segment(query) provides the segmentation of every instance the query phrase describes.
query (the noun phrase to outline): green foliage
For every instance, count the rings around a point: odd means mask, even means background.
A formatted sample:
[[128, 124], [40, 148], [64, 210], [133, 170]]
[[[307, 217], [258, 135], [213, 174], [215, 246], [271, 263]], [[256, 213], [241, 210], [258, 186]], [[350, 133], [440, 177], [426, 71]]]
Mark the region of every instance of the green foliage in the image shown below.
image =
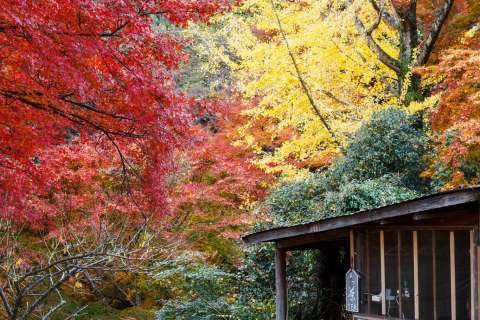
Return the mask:
[[237, 314], [241, 319], [250, 320], [258, 319], [263, 320], [272, 319], [275, 311], [275, 271], [273, 261], [275, 261], [274, 252], [274, 248], [270, 243], [263, 245], [258, 245], [245, 248], [244, 257], [238, 268], [237, 274], [238, 298], [236, 302], [237, 308]]
[[322, 218], [320, 207], [324, 199], [324, 194], [331, 189], [325, 174], [313, 174], [304, 180], [301, 180], [286, 184], [275, 190], [271, 193], [264, 203], [268, 209], [275, 225], [287, 225], [300, 223], [314, 219]]
[[[270, 244], [263, 244], [261, 245], [253, 246], [246, 249], [244, 258], [239, 268], [237, 275], [239, 290], [238, 289], [237, 314], [241, 320], [273, 319], [275, 308], [275, 289], [274, 285], [275, 281], [274, 272], [275, 274], [274, 257], [275, 253], [274, 246]], [[316, 311], [317, 303], [311, 302], [319, 299], [319, 295], [316, 276], [317, 258], [318, 252], [314, 251], [297, 251], [289, 253], [287, 268], [287, 274], [289, 286], [289, 314], [292, 319], [314, 319], [318, 318]]]
[[341, 185], [337, 191], [331, 191], [326, 194], [322, 208], [322, 212], [328, 212], [328, 216], [338, 216], [340, 215], [387, 205], [418, 197], [419, 193], [402, 185], [398, 176], [386, 175], [379, 178], [367, 180], [360, 182], [355, 181]]
[[430, 151], [428, 138], [423, 129], [423, 121], [419, 115], [410, 116], [404, 111], [393, 106], [373, 114], [372, 118], [360, 128], [347, 148], [344, 157], [335, 164], [331, 171], [331, 182], [337, 186], [346, 182], [380, 178], [385, 175], [398, 175], [405, 186], [411, 189], [421, 191], [426, 187], [426, 182], [419, 176], [426, 169], [426, 159]]
[[372, 119], [361, 127], [345, 151], [345, 156], [341, 158], [328, 170], [324, 172], [311, 174], [307, 179], [286, 184], [273, 191], [264, 203], [273, 219], [275, 225], [285, 225], [305, 222], [335, 216], [386, 205], [416, 197], [431, 190], [430, 182], [420, 178], [427, 165], [426, 160], [430, 153], [429, 141], [426, 134], [422, 129], [421, 122], [417, 116], [410, 116], [404, 111], [391, 107], [373, 114]]
[[156, 319], [166, 320], [175, 319], [195, 320], [232, 319], [233, 308], [233, 303], [229, 299], [230, 290], [233, 279], [232, 275], [217, 268], [217, 267], [192, 261], [190, 256], [180, 256], [179, 258], [164, 262], [165, 271], [157, 274], [155, 278], [159, 280], [170, 281], [174, 279], [175, 285], [181, 289], [183, 294], [178, 299], [168, 301], [159, 312]]
[[[275, 307], [274, 268], [274, 249], [272, 245], [260, 245], [247, 248], [242, 262], [235, 273], [222, 271], [217, 267], [199, 263], [194, 263], [182, 258], [168, 262], [169, 267], [162, 273], [157, 275], [157, 279], [177, 277], [175, 284], [183, 289], [183, 297], [167, 302], [156, 316], [158, 320], [182, 319], [205, 320], [220, 320], [224, 319], [247, 320], [269, 320], [274, 318]], [[318, 295], [314, 274], [316, 256], [315, 252], [306, 251], [293, 253], [288, 259], [287, 272], [291, 284], [289, 291], [290, 314], [294, 315], [301, 313], [305, 315], [314, 313], [314, 305], [310, 304], [308, 297], [314, 297]], [[185, 279], [182, 285], [178, 277]], [[303, 281], [309, 277], [311, 281]]]

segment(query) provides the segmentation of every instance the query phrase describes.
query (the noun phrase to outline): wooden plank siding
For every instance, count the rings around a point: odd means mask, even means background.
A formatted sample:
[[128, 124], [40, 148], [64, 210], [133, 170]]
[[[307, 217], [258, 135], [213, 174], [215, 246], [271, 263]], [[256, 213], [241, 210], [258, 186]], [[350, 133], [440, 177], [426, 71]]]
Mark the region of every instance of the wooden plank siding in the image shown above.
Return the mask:
[[412, 238], [413, 236], [413, 248], [414, 278], [414, 319], [418, 320], [420, 316], [419, 305], [419, 278], [418, 271], [419, 273], [418, 264], [418, 236], [417, 231], [413, 231]]

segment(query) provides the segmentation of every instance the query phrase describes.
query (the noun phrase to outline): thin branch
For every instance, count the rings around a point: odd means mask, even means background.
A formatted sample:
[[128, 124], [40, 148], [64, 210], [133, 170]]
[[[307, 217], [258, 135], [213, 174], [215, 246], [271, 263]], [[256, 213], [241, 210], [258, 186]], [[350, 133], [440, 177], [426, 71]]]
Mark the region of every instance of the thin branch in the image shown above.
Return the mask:
[[51, 105], [45, 105], [39, 102], [29, 99], [28, 95], [24, 93], [12, 91], [6, 91], [0, 90], [0, 95], [1, 95], [7, 98], [15, 99], [23, 103], [28, 106], [50, 113], [57, 115], [70, 121], [76, 124], [81, 126], [86, 125], [91, 127], [97, 130], [111, 135], [118, 136], [126, 138], [143, 138], [145, 134], [141, 134], [123, 131], [113, 131], [108, 129], [104, 127], [100, 124], [94, 122], [81, 115], [63, 110], [58, 107]]
[[[58, 275], [63, 273], [71, 267], [66, 267], [68, 268], [61, 269], [52, 274], [47, 274], [38, 278], [37, 280], [33, 282], [29, 285], [21, 290], [22, 295], [23, 294], [30, 291], [39, 285], [43, 282], [44, 282], [47, 277], [57, 276]], [[17, 284], [19, 284], [25, 280], [20, 280], [22, 281], [17, 281]]]
[[55, 261], [44, 267], [40, 268], [36, 268], [25, 274], [18, 282], [21, 282], [28, 277], [39, 273], [44, 272], [59, 264], [67, 262], [81, 259], [89, 257], [93, 257], [104, 256], [106, 255], [103, 253], [95, 253], [89, 252], [91, 253], [81, 254], [77, 255], [68, 257]]
[[80, 312], [84, 310], [84, 309], [88, 307], [88, 305], [83, 305], [85, 306], [80, 307], [74, 312], [66, 318], [64, 319], [66, 320], [70, 320], [78, 316]]
[[[401, 73], [400, 62], [396, 59], [391, 56], [380, 47], [376, 41], [372, 38], [372, 33], [379, 24], [378, 20], [373, 26], [366, 30], [366, 28], [357, 15], [355, 14], [354, 19], [357, 30], [365, 39], [370, 50], [375, 53], [381, 62], [396, 73], [399, 74]], [[352, 0], [346, 0], [351, 6], [352, 4]], [[379, 18], [381, 15], [379, 12]]]
[[48, 320], [53, 314], [54, 313], [58, 310], [66, 303], [65, 300], [62, 299], [59, 303], [50, 309], [42, 318], [42, 320]]
[[3, 290], [4, 289], [0, 287], [0, 297], [7, 313], [10, 317], [13, 317], [13, 314], [9, 303], [7, 299]]
[[130, 21], [127, 20], [127, 21], [119, 25], [117, 28], [110, 32], [103, 32], [99, 35], [102, 37], [112, 37], [117, 35], [122, 29], [128, 25]]
[[372, 6], [383, 19], [385, 21], [392, 27], [396, 29], [400, 29], [400, 21], [394, 16], [389, 13], [385, 10], [383, 10], [383, 5], [381, 8], [378, 4], [376, 0], [369, 0]]
[[70, 277], [72, 275], [76, 272], [76, 269], [72, 269], [72, 270], [64, 274], [58, 281], [54, 283], [54, 285], [44, 292], [41, 295], [38, 299], [29, 306], [21, 318], [21, 320], [27, 320], [29, 317], [35, 310], [44, 300], [48, 298], [48, 296]]
[[60, 100], [67, 102], [75, 106], [97, 113], [116, 119], [122, 120], [133, 121], [134, 119], [120, 115], [101, 110], [87, 103], [80, 102], [70, 99], [70, 95], [63, 95], [65, 96], [60, 96]]
[[280, 19], [275, 7], [273, 0], [271, 0], [271, 6], [276, 18], [279, 29], [284, 41], [287, 48], [288, 53], [291, 59], [295, 69], [297, 76], [302, 88], [308, 99], [310, 104], [326, 129], [329, 133], [332, 138], [332, 140], [338, 147], [342, 147], [335, 133], [328, 123], [325, 118], [320, 111], [314, 100], [306, 83], [299, 68], [296, 60], [290, 47], [286, 34], [283, 29]]
[[378, 28], [380, 24], [382, 19], [382, 15], [384, 11], [382, 6], [382, 9], [381, 7], [380, 12], [378, 13], [376, 21], [366, 30], [366, 32], [370, 37], [374, 30]]
[[350, 102], [343, 100], [340, 98], [336, 96], [331, 92], [323, 89], [319, 90], [326, 96], [338, 103], [348, 107], [353, 107], [353, 106]]

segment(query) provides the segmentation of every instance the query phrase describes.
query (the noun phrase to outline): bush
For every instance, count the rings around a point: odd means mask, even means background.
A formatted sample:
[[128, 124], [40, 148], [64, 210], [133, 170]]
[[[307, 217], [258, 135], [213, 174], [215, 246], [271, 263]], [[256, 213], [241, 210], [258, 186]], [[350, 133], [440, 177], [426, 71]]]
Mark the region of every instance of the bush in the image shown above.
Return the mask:
[[232, 319], [233, 309], [233, 304], [229, 297], [232, 287], [234, 276], [215, 267], [196, 260], [194, 256], [190, 255], [185, 255], [173, 260], [164, 262], [164, 271], [155, 275], [156, 281], [165, 281], [170, 282], [178, 288], [178, 297], [174, 300], [169, 300], [157, 314], [157, 320], [209, 320]]
[[393, 107], [391, 107], [373, 114], [371, 120], [362, 126], [355, 135], [353, 140], [346, 149], [345, 156], [337, 161], [330, 171], [330, 182], [337, 188], [345, 182], [358, 181], [381, 178], [386, 175], [395, 175], [399, 176], [404, 186], [413, 190], [424, 191], [429, 188], [429, 182], [421, 178], [421, 173], [425, 170], [427, 165], [426, 161], [431, 151], [429, 140], [423, 128], [421, 119], [417, 116], [410, 116], [406, 112]]

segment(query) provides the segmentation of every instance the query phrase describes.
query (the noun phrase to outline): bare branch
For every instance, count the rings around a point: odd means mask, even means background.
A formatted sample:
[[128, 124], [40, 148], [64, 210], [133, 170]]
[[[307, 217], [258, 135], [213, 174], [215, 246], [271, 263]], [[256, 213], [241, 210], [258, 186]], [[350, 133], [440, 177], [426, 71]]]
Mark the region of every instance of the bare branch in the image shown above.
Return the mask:
[[3, 290], [4, 289], [0, 287], [0, 297], [7, 313], [10, 317], [13, 317], [13, 313], [11, 309], [11, 307], [7, 299]]
[[[5, 275], [5, 284], [0, 290], [0, 299], [5, 311], [4, 314], [11, 320], [25, 320], [35, 318], [46, 320], [51, 319], [65, 304], [61, 292], [65, 283], [73, 277], [77, 281], [90, 283], [92, 291], [97, 295], [105, 297], [102, 292], [102, 283], [112, 282], [111, 276], [113, 272], [127, 272], [149, 274], [158, 270], [158, 266], [155, 262], [167, 256], [173, 251], [165, 245], [155, 250], [152, 243], [153, 235], [149, 236], [146, 225], [132, 226], [121, 219], [120, 223], [105, 224], [101, 229], [94, 228], [81, 234], [76, 230], [67, 228], [62, 230], [61, 238], [68, 240], [48, 239], [43, 240], [46, 250], [42, 250], [42, 255], [44, 259], [29, 261], [27, 267], [18, 264], [17, 253], [24, 249], [19, 246], [20, 241], [13, 241], [9, 243], [10, 239], [17, 239], [16, 231], [8, 230], [0, 235], [8, 234], [4, 240], [8, 248], [4, 257], [0, 257], [0, 269]], [[66, 319], [72, 319], [78, 316], [87, 306], [82, 306]], [[104, 303], [108, 305], [108, 301], [103, 299]], [[141, 238], [142, 242], [137, 241]]]
[[42, 293], [39, 298], [36, 299], [27, 309], [23, 315], [20, 319], [21, 320], [27, 320], [30, 316], [37, 308], [42, 302], [46, 300], [53, 291], [57, 289], [62, 284], [72, 275], [78, 270], [76, 269], [72, 269], [72, 270], [64, 274], [58, 281], [54, 283], [54, 285]]
[[353, 106], [350, 102], [343, 100], [340, 98], [334, 95], [332, 92], [325, 90], [322, 89], [321, 92], [326, 96], [338, 103], [348, 107], [353, 107]]
[[59, 303], [50, 309], [42, 318], [42, 320], [46, 320], [50, 319], [51, 316], [57, 311], [66, 303], [65, 300], [62, 299]]
[[376, 21], [366, 30], [366, 32], [370, 37], [371, 35], [375, 29], [377, 29], [380, 24], [381, 20], [382, 20], [383, 8], [382, 8], [378, 14]]
[[88, 305], [85, 305], [78, 308], [78, 309], [69, 316], [66, 318], [64, 319], [66, 320], [70, 320], [74, 318], [79, 315], [81, 311], [83, 311], [86, 307], [87, 309]]

